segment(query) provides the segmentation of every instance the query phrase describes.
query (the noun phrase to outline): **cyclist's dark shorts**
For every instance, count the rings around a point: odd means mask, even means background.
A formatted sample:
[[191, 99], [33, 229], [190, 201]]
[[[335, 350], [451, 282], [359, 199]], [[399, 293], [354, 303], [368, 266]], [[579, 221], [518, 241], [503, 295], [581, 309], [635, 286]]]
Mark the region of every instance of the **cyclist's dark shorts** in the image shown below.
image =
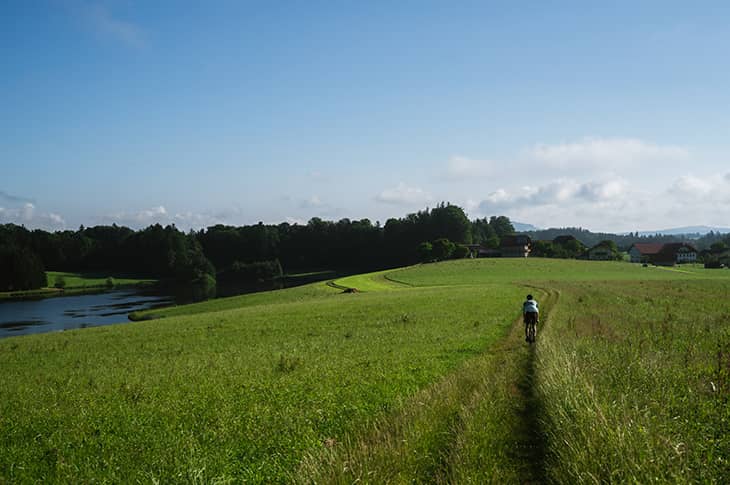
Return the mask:
[[528, 312], [524, 314], [524, 323], [527, 324], [533, 323], [537, 324], [538, 322], [538, 313], [534, 312]]

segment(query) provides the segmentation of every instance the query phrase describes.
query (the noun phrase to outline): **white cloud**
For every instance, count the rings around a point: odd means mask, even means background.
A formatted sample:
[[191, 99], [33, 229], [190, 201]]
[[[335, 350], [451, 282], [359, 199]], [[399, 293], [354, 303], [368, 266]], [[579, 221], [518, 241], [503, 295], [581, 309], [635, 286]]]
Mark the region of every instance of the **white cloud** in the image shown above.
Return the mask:
[[504, 214], [516, 220], [528, 221], [540, 227], [557, 226], [581, 226], [596, 230], [618, 231], [643, 230], [659, 227], [675, 227], [701, 224], [725, 226], [730, 209], [730, 185], [725, 174], [703, 177], [684, 175], [651, 190], [640, 189], [625, 179], [617, 177], [594, 180], [556, 179], [537, 186], [525, 187], [500, 188], [491, 192], [480, 203], [476, 212], [480, 216]]
[[584, 199], [596, 202], [616, 199], [624, 195], [627, 191], [627, 182], [621, 179], [614, 179], [609, 181], [599, 182], [588, 182], [580, 185], [577, 192], [577, 196]]
[[0, 223], [12, 223], [19, 224], [34, 228], [39, 228], [49, 230], [57, 230], [65, 228], [66, 223], [63, 217], [57, 213], [49, 212], [38, 212], [35, 205], [30, 202], [26, 202], [22, 206], [9, 208], [0, 207]]
[[689, 159], [690, 154], [686, 148], [670, 145], [660, 145], [638, 139], [628, 138], [614, 138], [586, 137], [579, 141], [554, 144], [539, 144], [525, 151], [526, 158], [543, 163], [550, 167], [557, 168], [570, 168], [580, 166], [607, 166], [626, 165], [639, 162], [664, 161], [681, 161]]
[[702, 199], [715, 190], [715, 185], [711, 181], [702, 179], [691, 175], [686, 175], [677, 179], [668, 190], [670, 195], [683, 200], [690, 199]]
[[102, 216], [100, 218], [103, 223], [114, 223], [134, 227], [146, 226], [154, 223], [167, 224], [171, 223], [171, 218], [164, 206], [160, 205], [149, 209], [145, 209], [135, 212], [119, 212]]
[[527, 186], [522, 188], [509, 190], [500, 188], [486, 196], [478, 206], [482, 213], [492, 215], [510, 210], [543, 206], [563, 206], [588, 203], [601, 204], [620, 201], [627, 192], [627, 183], [620, 179], [613, 179], [602, 181], [590, 181], [581, 183], [571, 179], [558, 179], [542, 185], [534, 187]]
[[319, 196], [313, 195], [307, 199], [303, 200], [300, 205], [303, 208], [308, 209], [313, 208], [317, 208], [321, 207], [325, 205], [322, 201]]
[[384, 190], [374, 198], [379, 202], [389, 204], [410, 206], [428, 203], [432, 200], [432, 196], [420, 188], [410, 187], [401, 182], [397, 187]]
[[451, 179], [460, 179], [479, 178], [488, 176], [492, 174], [495, 163], [487, 160], [479, 160], [457, 155], [453, 155], [449, 160], [447, 165], [446, 176]]

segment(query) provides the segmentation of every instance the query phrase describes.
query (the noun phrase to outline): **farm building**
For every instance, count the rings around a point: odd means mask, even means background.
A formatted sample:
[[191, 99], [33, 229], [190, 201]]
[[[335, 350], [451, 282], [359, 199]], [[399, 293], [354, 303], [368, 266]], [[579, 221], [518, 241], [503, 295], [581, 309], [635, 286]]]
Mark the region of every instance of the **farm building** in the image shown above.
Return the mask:
[[664, 244], [658, 243], [635, 243], [630, 247], [628, 252], [630, 257], [630, 261], [634, 263], [646, 263], [651, 262], [651, 258], [657, 254], [662, 248]]
[[531, 238], [526, 235], [508, 235], [503, 237], [500, 243], [499, 251], [502, 257], [528, 257], [531, 250]]
[[697, 262], [697, 250], [692, 245], [685, 243], [668, 243], [663, 245], [660, 251], [653, 257], [651, 262], [658, 265], [673, 265], [679, 263]]
[[570, 235], [560, 235], [555, 237], [552, 241], [553, 244], [555, 244], [563, 246], [569, 243], [573, 243], [576, 242], [581, 243], [574, 236]]
[[632, 262], [650, 263], [660, 265], [673, 265], [679, 263], [696, 262], [697, 258], [697, 249], [691, 245], [686, 243], [668, 243], [664, 244], [652, 243], [634, 243], [629, 250], [629, 254]]
[[586, 255], [588, 260], [610, 261], [615, 259], [615, 254], [612, 248], [606, 244], [600, 242], [599, 244], [587, 250]]

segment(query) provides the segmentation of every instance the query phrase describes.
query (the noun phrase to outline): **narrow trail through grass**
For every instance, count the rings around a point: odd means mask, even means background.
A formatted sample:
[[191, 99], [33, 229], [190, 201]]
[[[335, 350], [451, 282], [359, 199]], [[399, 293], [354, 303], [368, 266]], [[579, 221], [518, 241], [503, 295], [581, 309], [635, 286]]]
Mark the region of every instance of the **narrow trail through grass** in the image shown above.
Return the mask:
[[[347, 437], [342, 443], [328, 443], [323, 450], [304, 459], [294, 479], [300, 483], [505, 483], [543, 483], [545, 478], [544, 463], [546, 441], [539, 421], [541, 405], [535, 391], [535, 346], [524, 342], [524, 328], [521, 316], [516, 319], [505, 337], [454, 372], [408, 399], [394, 412], [376, 421], [363, 433]], [[543, 299], [542, 327], [547, 321], [548, 311], [558, 302], [558, 291], [536, 289]]]
[[[523, 438], [522, 446], [518, 448], [518, 457], [528, 464], [529, 468], [527, 476], [523, 477], [522, 483], [546, 483], [545, 460], [547, 449], [547, 442], [541, 419], [543, 412], [543, 405], [537, 393], [537, 370], [536, 345], [530, 345], [522, 366], [521, 378], [518, 385], [521, 400], [523, 407], [518, 420], [520, 424], [517, 434]], [[541, 312], [540, 331], [544, 330], [549, 320], [550, 309], [554, 308], [557, 304], [559, 299], [559, 291], [534, 287], [539, 290], [545, 291], [545, 295], [542, 305], [546, 311]], [[521, 320], [518, 326], [522, 327]], [[537, 339], [539, 343], [539, 334]]]

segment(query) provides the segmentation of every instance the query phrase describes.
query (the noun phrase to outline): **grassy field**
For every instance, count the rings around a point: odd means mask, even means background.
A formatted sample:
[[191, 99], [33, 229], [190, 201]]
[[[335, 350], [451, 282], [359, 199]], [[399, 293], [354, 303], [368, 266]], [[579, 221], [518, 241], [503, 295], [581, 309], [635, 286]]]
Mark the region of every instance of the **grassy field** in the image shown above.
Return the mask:
[[[108, 278], [111, 277], [113, 286], [125, 286], [148, 285], [154, 284], [157, 280], [134, 278], [109, 274], [87, 273], [79, 273], [48, 271], [46, 273], [48, 287], [36, 290], [5, 292], [0, 292], [0, 300], [6, 299], [54, 296], [61, 294], [83, 293], [85, 291], [99, 289], [108, 287]], [[65, 285], [63, 289], [55, 288], [54, 286], [58, 278], [63, 278]]]
[[724, 304], [730, 294], [730, 281], [659, 281], [605, 282], [585, 284], [567, 283], [560, 284], [561, 302], [547, 331], [542, 333], [537, 362], [538, 374], [537, 391], [544, 406], [544, 428], [547, 432], [549, 453], [545, 462], [547, 478], [556, 483], [596, 482], [637, 483], [724, 483], [730, 475], [730, 307]]
[[53, 286], [59, 276], [65, 280], [65, 288], [69, 289], [95, 287], [103, 287], [107, 285], [107, 279], [111, 277], [115, 286], [126, 286], [144, 284], [152, 284], [157, 280], [147, 279], [133, 278], [122, 276], [118, 276], [111, 274], [89, 273], [76, 273], [48, 271], [46, 273], [49, 286]]
[[[337, 279], [332, 287], [322, 283], [146, 312], [157, 319], [132, 324], [0, 339], [0, 481], [125, 482], [379, 483], [670, 482], [700, 481], [720, 484], [729, 473], [730, 445], [730, 315], [727, 309], [730, 272], [690, 267], [670, 269], [581, 261], [497, 259], [447, 262]], [[525, 345], [518, 318], [525, 291], [536, 293], [544, 308], [536, 347]], [[343, 293], [342, 288], [358, 288], [357, 293]]]

